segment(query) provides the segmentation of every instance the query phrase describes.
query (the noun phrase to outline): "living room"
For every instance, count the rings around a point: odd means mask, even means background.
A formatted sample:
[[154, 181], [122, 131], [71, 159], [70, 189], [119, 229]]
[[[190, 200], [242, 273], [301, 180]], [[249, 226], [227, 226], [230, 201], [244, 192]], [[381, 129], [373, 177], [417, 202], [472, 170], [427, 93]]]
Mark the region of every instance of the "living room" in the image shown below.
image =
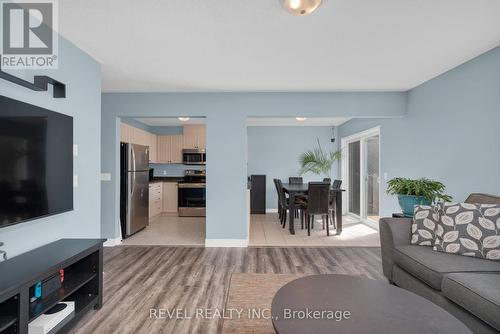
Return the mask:
[[[0, 198], [0, 333], [303, 333], [309, 331], [317, 333], [495, 333], [500, 331], [500, 149], [500, 3], [496, 1], [394, 1], [298, 0], [202, 3], [197, 1], [40, 1], [36, 6], [16, 1], [2, 1], [2, 64], [0, 71]], [[126, 144], [122, 122], [181, 118], [204, 120], [203, 151], [195, 152], [206, 173], [206, 217], [202, 218], [204, 230], [196, 244], [130, 242], [151, 226], [130, 237], [121, 228], [137, 217], [134, 210], [122, 211], [121, 144]], [[254, 192], [248, 177], [266, 175], [264, 214], [250, 216]], [[176, 168], [188, 169], [183, 160], [156, 159], [157, 177]], [[251, 228], [254, 222], [283, 235], [283, 242], [256, 236]], [[315, 150], [319, 143], [324, 152], [308, 166], [300, 161], [302, 153]], [[136, 193], [143, 209], [150, 199], [146, 188]], [[133, 143], [147, 153], [159, 140]], [[293, 186], [288, 177], [304, 177], [301, 184]], [[36, 56], [41, 44], [53, 46]], [[48, 63], [25, 64], [32, 57]], [[134, 194], [134, 177], [125, 189]], [[34, 37], [22, 39], [22, 27]], [[274, 187], [273, 180], [281, 180], [281, 188]], [[171, 219], [162, 213], [160, 222]]]

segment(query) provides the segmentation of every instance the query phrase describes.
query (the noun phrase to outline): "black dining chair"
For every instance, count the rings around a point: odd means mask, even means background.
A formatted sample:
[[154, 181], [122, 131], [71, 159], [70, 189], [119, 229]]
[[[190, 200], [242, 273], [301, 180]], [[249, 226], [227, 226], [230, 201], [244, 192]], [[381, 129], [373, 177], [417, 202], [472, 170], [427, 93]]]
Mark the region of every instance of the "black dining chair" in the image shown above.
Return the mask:
[[324, 177], [323, 182], [326, 182], [331, 183], [331, 179], [329, 178], [325, 178]]
[[309, 182], [308, 187], [308, 191], [307, 202], [302, 203], [302, 208], [304, 211], [304, 215], [308, 232], [308, 236], [310, 236], [311, 225], [313, 224], [315, 216], [320, 216], [323, 218], [323, 222], [327, 221], [326, 225], [327, 235], [328, 237], [330, 235], [329, 231], [329, 227], [330, 201], [330, 183], [326, 182]]
[[303, 178], [301, 177], [289, 177], [289, 183], [292, 184], [303, 184]]
[[[283, 228], [285, 228], [287, 219], [287, 214], [290, 209], [289, 201], [283, 188], [282, 182], [280, 179], [276, 179], [275, 178], [278, 192], [279, 206], [279, 215], [281, 224]], [[294, 213], [297, 218], [299, 216], [299, 212], [302, 208], [303, 201], [296, 199], [295, 204], [295, 211]], [[301, 227], [303, 230], [304, 226], [302, 221]]]
[[281, 222], [282, 214], [282, 210], [280, 198], [280, 188], [277, 182], [281, 180], [275, 178], [274, 180], [273, 178], [273, 182], [275, 186], [277, 192], [278, 200], [278, 217], [280, 222]]
[[[330, 200], [330, 220], [335, 229], [336, 227], [336, 209], [335, 196], [337, 195], [341, 196], [341, 194], [339, 193], [332, 193]], [[342, 180], [334, 180], [332, 187], [332, 189], [337, 190], [339, 190], [341, 186], [342, 182]]]

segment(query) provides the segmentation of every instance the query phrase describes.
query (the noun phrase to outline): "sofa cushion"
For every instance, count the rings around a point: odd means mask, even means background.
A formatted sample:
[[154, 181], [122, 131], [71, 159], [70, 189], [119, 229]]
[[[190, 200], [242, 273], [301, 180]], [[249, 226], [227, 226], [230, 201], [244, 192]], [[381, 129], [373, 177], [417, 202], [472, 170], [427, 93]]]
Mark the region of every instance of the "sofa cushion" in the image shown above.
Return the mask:
[[441, 208], [440, 219], [438, 227], [442, 233], [436, 233], [437, 237], [434, 244], [434, 249], [440, 251], [474, 257], [484, 258], [492, 260], [500, 260], [500, 205], [488, 204], [452, 203], [444, 203]]
[[433, 246], [436, 238], [436, 228], [439, 222], [439, 213], [440, 211], [437, 205], [432, 206], [422, 205], [415, 205], [414, 210], [414, 214], [412, 226], [412, 231], [411, 244], [415, 245], [428, 246]]
[[443, 295], [470, 312], [480, 319], [487, 323], [491, 326], [500, 331], [500, 274], [476, 273], [455, 273], [446, 275], [442, 283], [442, 291]]
[[429, 247], [413, 245], [408, 245], [404, 246], [397, 246], [394, 250], [394, 262], [400, 267], [429, 285], [436, 290], [441, 290], [441, 285], [444, 274], [460, 272], [495, 272], [500, 273], [500, 262], [481, 259], [434, 251]]

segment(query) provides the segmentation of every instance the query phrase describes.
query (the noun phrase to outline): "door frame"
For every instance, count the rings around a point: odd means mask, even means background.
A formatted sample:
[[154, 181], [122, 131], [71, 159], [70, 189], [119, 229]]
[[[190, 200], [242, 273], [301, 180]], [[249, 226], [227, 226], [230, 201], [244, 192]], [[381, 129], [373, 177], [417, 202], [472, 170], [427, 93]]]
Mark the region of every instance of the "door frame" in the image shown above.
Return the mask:
[[[366, 147], [366, 139], [370, 137], [379, 135], [379, 178], [381, 181], [381, 136], [380, 125], [372, 128], [347, 136], [341, 138], [342, 161], [341, 162], [341, 176], [346, 190], [343, 194], [343, 206], [342, 210], [348, 214], [357, 218], [371, 226], [378, 227], [376, 223], [367, 219], [366, 206], [366, 184], [365, 180], [366, 174], [366, 161], [365, 157]], [[356, 141], [360, 141], [360, 163], [361, 167], [360, 180], [360, 215], [357, 215], [348, 211], [349, 205], [349, 188], [348, 167], [349, 155], [348, 144]], [[379, 186], [379, 213], [381, 209], [381, 189]]]

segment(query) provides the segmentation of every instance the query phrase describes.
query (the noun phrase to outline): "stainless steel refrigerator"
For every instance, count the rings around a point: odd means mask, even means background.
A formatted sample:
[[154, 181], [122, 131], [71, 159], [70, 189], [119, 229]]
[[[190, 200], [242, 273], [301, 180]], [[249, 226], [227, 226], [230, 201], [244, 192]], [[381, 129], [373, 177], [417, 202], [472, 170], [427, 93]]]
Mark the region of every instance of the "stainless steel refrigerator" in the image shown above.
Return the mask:
[[120, 217], [121, 221], [122, 237], [126, 238], [141, 230], [147, 226], [149, 219], [149, 147], [140, 145], [127, 143], [121, 143], [120, 152], [120, 175], [121, 179], [120, 186]]

